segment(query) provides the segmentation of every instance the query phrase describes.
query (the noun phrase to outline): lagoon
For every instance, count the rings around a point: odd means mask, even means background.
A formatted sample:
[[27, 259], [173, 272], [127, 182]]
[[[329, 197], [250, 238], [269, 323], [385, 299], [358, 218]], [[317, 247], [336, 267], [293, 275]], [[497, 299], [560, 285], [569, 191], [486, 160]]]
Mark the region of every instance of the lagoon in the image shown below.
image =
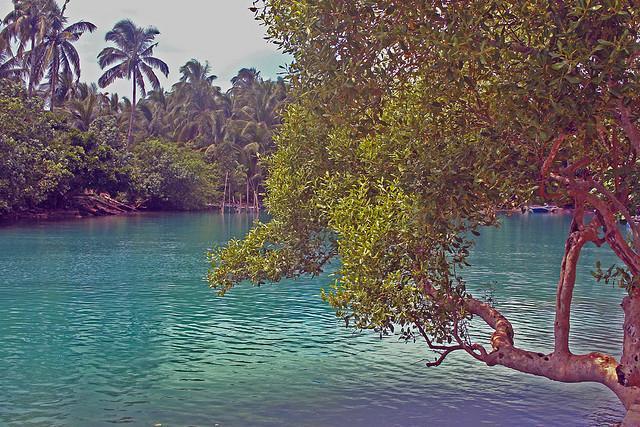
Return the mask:
[[[121, 423], [137, 426], [426, 426], [490, 425], [494, 426], [611, 425], [623, 418], [623, 409], [611, 392], [596, 384], [563, 384], [497, 367], [487, 367], [465, 355], [454, 355], [441, 367], [427, 368], [423, 365], [430, 356], [424, 345], [347, 329], [320, 299], [320, 289], [330, 282], [328, 275], [255, 288], [240, 286], [221, 299], [205, 285], [207, 248], [245, 234], [253, 219], [246, 214], [189, 213], [100, 218], [66, 222], [11, 225], [0, 228], [0, 426], [110, 426]], [[515, 326], [517, 344], [530, 350], [551, 351], [556, 282], [569, 218], [562, 215], [520, 215], [504, 218], [501, 229], [485, 229], [472, 253], [472, 265], [465, 274], [475, 295], [489, 295]], [[619, 305], [624, 291], [594, 281], [589, 273], [596, 259], [611, 263], [615, 258], [606, 250], [588, 246], [583, 252], [572, 314], [572, 350], [577, 353], [603, 350], [619, 357], [622, 317]]]

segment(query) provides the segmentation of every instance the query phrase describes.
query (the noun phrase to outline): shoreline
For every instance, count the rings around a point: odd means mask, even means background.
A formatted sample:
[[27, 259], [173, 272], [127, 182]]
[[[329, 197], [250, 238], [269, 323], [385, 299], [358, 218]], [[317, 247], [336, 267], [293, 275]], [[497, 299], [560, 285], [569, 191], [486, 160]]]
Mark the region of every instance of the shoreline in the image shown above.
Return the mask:
[[73, 220], [80, 220], [94, 218], [128, 216], [134, 216], [150, 211], [140, 210], [110, 214], [99, 215], [83, 214], [80, 209], [38, 209], [4, 216], [0, 216], [0, 227], [4, 226], [24, 223], [53, 222]]
[[[226, 205], [223, 213], [219, 205], [212, 204], [200, 209], [189, 210], [169, 209], [137, 209], [126, 211], [108, 212], [104, 212], [96, 214], [87, 212], [86, 210], [77, 208], [59, 209], [34, 209], [27, 211], [4, 216], [0, 216], [0, 227], [18, 224], [40, 223], [83, 220], [94, 218], [117, 217], [129, 217], [153, 214], [162, 214], [215, 212], [223, 214], [228, 213], [243, 213], [256, 215], [255, 208], [251, 207], [247, 208], [243, 205]], [[514, 215], [526, 215], [531, 213], [525, 212], [519, 209], [500, 209], [496, 210], [496, 214], [509, 216]], [[561, 208], [556, 211], [545, 214], [539, 213], [535, 215], [560, 215], [570, 213], [571, 209], [565, 208]], [[263, 213], [265, 209], [261, 207], [257, 213]]]
[[[166, 209], [139, 209], [132, 211], [98, 215], [88, 214], [83, 214], [81, 210], [77, 209], [51, 209], [33, 210], [5, 216], [0, 216], [0, 228], [2, 227], [23, 224], [46, 223], [52, 223], [68, 221], [80, 221], [89, 219], [119, 217], [131, 217], [164, 214], [193, 213], [211, 212], [232, 214], [241, 213], [256, 215], [256, 212], [252, 209], [238, 209], [235, 207], [226, 207], [225, 212], [221, 212], [220, 207], [212, 207], [190, 210]], [[260, 213], [265, 210], [260, 209]]]

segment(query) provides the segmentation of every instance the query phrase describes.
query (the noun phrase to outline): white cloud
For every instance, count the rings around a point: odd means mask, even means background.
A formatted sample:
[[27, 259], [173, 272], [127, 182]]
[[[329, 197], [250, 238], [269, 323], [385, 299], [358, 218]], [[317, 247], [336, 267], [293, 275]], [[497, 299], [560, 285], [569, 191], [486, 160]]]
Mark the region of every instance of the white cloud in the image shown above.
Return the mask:
[[[82, 80], [92, 82], [97, 80], [101, 72], [95, 56], [105, 47], [104, 36], [118, 20], [130, 18], [139, 26], [155, 26], [162, 32], [157, 38], [159, 45], [154, 54], [169, 64], [171, 71], [168, 79], [160, 79], [167, 89], [179, 78], [178, 68], [191, 58], [210, 61], [213, 73], [218, 76], [217, 84], [225, 89], [229, 87], [229, 81], [241, 67], [256, 67], [265, 78], [275, 78], [281, 70], [277, 67], [288, 62], [289, 58], [278, 52], [275, 47], [264, 40], [264, 28], [253, 18], [253, 14], [247, 9], [253, 4], [251, 0], [70, 0], [67, 10], [70, 21], [87, 20], [97, 25], [98, 31], [85, 35], [75, 44], [82, 57]], [[130, 92], [130, 82], [120, 81], [105, 90], [127, 96]], [[4, 16], [13, 8], [10, 0], [0, 0], [0, 15]]]

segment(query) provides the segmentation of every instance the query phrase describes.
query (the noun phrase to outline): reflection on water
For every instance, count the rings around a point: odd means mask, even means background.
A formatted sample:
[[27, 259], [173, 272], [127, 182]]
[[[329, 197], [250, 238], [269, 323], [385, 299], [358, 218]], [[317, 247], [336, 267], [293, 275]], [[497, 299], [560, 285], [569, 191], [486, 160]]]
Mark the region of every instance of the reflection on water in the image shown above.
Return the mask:
[[[596, 384], [562, 384], [497, 367], [489, 368], [463, 355], [453, 355], [446, 365], [436, 368], [423, 367], [428, 354], [422, 345], [346, 330], [319, 298], [319, 289], [329, 281], [324, 277], [255, 288], [242, 287], [219, 299], [205, 285], [205, 251], [214, 242], [221, 243], [245, 233], [252, 221], [247, 215], [175, 214], [0, 227], [0, 426], [97, 426], [125, 423], [147, 426], [220, 425], [364, 426], [487, 425], [495, 426], [606, 425], [621, 420], [623, 410], [609, 391]], [[479, 295], [489, 291], [499, 307], [515, 324], [517, 345], [542, 352], [551, 350], [555, 287], [569, 218], [553, 215], [505, 217], [502, 228], [485, 230], [473, 253], [473, 267], [466, 272], [470, 287]], [[597, 256], [605, 262], [614, 260], [607, 251], [590, 246], [584, 250], [572, 317], [572, 348], [574, 352], [607, 351], [617, 356], [622, 338], [621, 290], [594, 283], [589, 273]]]

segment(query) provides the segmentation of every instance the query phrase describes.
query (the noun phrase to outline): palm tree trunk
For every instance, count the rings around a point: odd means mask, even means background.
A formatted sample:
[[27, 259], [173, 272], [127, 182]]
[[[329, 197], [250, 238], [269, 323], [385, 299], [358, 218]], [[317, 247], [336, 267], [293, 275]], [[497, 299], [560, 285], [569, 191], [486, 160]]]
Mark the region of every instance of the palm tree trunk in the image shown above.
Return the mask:
[[32, 97], [33, 93], [33, 81], [34, 75], [33, 77], [34, 72], [33, 68], [34, 64], [34, 51], [36, 42], [35, 39], [35, 33], [31, 33], [31, 50], [29, 56], [29, 61], [28, 84], [28, 98]]
[[133, 88], [132, 105], [130, 115], [130, 120], [127, 138], [128, 144], [131, 144], [132, 140], [132, 134], [134, 117], [136, 106], [136, 88], [135, 71], [133, 74]]
[[57, 81], [57, 69], [55, 74], [54, 72], [51, 77], [51, 85], [50, 83], [51, 89], [50, 110], [51, 111], [55, 110], [54, 109], [54, 105], [55, 93]]

